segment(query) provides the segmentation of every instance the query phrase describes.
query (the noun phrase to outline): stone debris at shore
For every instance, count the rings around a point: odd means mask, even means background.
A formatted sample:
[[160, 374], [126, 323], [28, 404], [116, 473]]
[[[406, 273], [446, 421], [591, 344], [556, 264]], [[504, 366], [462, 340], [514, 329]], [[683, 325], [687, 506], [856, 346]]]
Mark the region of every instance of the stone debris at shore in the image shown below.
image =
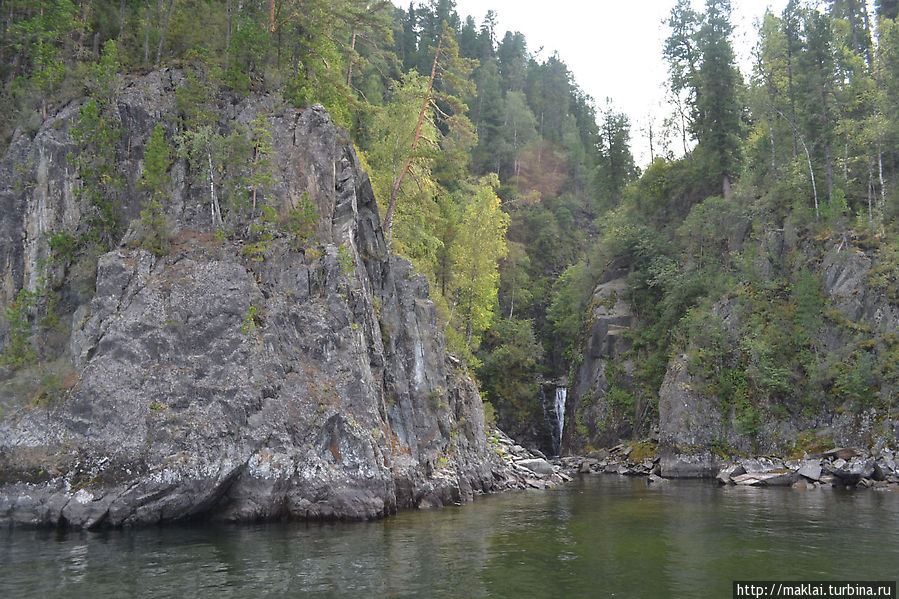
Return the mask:
[[632, 445], [621, 443], [609, 449], [601, 449], [589, 452], [586, 456], [573, 456], [560, 458], [559, 462], [564, 471], [584, 474], [591, 473], [610, 473], [633, 476], [660, 476], [660, 459], [656, 448], [652, 446], [648, 456], [646, 451], [639, 451], [634, 449], [642, 445]]
[[899, 471], [896, 464], [896, 454], [892, 449], [886, 447], [867, 450], [848, 448], [837, 448], [818, 455], [805, 455], [801, 458], [785, 460], [777, 457], [763, 457], [739, 459], [728, 463], [715, 477], [723, 484], [751, 486], [793, 486], [797, 488], [835, 487], [889, 489], [899, 486]]
[[[804, 454], [801, 458], [784, 458], [773, 456], [742, 457], [729, 460], [718, 471], [716, 478], [721, 484], [743, 486], [790, 486], [798, 488], [844, 487], [849, 488], [889, 490], [899, 489], [899, 453], [888, 447], [876, 447], [869, 450], [850, 448], [837, 448], [815, 455]], [[634, 448], [641, 446], [622, 443], [611, 448], [592, 451], [585, 456], [566, 456], [557, 460], [561, 472], [587, 474], [607, 473], [631, 476], [647, 476], [650, 483], [664, 482], [670, 478], [661, 476], [660, 459], [658, 451], [647, 457], [644, 451], [637, 452]]]
[[504, 460], [509, 469], [503, 482], [504, 489], [539, 489], [550, 488], [571, 480], [571, 476], [565, 471], [569, 469], [558, 463], [551, 463], [545, 455], [536, 450], [528, 450], [518, 444], [499, 429], [495, 428], [488, 433], [488, 442], [495, 453]]

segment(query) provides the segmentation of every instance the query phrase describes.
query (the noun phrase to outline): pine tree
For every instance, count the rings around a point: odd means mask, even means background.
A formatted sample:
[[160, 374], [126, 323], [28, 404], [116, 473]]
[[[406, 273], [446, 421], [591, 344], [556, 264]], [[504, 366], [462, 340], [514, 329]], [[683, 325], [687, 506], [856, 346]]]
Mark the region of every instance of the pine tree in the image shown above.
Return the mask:
[[165, 139], [165, 133], [161, 124], [157, 123], [147, 143], [144, 153], [144, 167], [140, 183], [142, 189], [148, 193], [148, 197], [143, 203], [143, 208], [140, 213], [141, 236], [140, 245], [158, 256], [167, 254], [169, 247], [170, 226], [165, 211], [165, 205], [170, 197], [169, 192], [171, 178], [168, 172], [172, 163], [173, 149]]
[[736, 66], [735, 55], [730, 40], [733, 28], [730, 22], [731, 9], [729, 0], [707, 0], [703, 23], [698, 32], [697, 39], [701, 62], [696, 74], [692, 130], [698, 142], [698, 150], [709, 176], [720, 181], [723, 196], [729, 198], [732, 178], [738, 173], [742, 133], [740, 92], [742, 78]]

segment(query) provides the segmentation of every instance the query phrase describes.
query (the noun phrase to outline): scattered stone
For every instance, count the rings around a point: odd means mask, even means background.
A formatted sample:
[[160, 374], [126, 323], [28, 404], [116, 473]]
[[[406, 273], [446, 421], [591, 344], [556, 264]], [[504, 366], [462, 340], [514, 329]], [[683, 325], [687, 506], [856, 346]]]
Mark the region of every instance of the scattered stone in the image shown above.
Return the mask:
[[820, 479], [822, 471], [820, 460], [808, 460], [803, 462], [797, 471], [797, 474], [813, 481], [817, 481]]
[[860, 455], [857, 451], [851, 448], [837, 448], [823, 453], [824, 457], [830, 457], [838, 459], [847, 460], [853, 457]]
[[606, 449], [599, 449], [599, 450], [588, 452], [587, 457], [598, 461], [608, 459], [609, 455], [609, 451]]
[[531, 459], [516, 460], [514, 463], [518, 466], [525, 468], [537, 474], [551, 476], [555, 471], [552, 465], [544, 459], [538, 458], [533, 458]]
[[785, 467], [783, 461], [779, 458], [774, 458], [763, 456], [758, 458], [758, 462], [762, 467], [763, 471], [766, 472], [782, 469]]
[[650, 474], [647, 480], [648, 484], [656, 484], [669, 483], [668, 479], [662, 477], [655, 474]]
[[741, 475], [746, 474], [746, 471], [743, 465], [739, 464], [730, 464], [732, 465], [725, 466], [718, 474], [716, 478], [723, 484], [733, 484], [732, 478]]
[[733, 477], [733, 481], [736, 485], [751, 486], [791, 486], [796, 479], [796, 474], [792, 471], [787, 470], [785, 471], [761, 472], [743, 474]]
[[849, 470], [851, 475], [857, 475], [863, 478], [871, 478], [873, 474], [875, 465], [875, 460], [872, 456], [864, 460], [860, 459], [854, 459], [850, 464]]

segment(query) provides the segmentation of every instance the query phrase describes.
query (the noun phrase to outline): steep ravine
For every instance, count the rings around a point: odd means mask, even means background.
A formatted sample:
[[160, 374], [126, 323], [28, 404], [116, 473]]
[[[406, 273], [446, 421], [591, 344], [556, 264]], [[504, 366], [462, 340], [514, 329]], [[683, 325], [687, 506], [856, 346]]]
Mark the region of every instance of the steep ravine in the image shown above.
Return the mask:
[[[94, 291], [73, 283], [72, 264], [56, 274], [63, 330], [58, 361], [69, 371], [62, 394], [44, 402], [22, 397], [0, 424], [0, 523], [91, 528], [188, 520], [363, 519], [384, 516], [403, 508], [436, 506], [520, 484], [522, 479], [487, 441], [482, 401], [473, 382], [446, 352], [426, 279], [388, 251], [372, 190], [345, 132], [334, 125], [321, 107], [298, 111], [266, 96], [224, 102], [218, 115], [221, 129], [264, 115], [272, 136], [274, 184], [264, 201], [283, 215], [302, 198], [309, 198], [320, 217], [314, 239], [302, 250], [277, 235], [261, 255], [246, 256], [239, 236], [217, 237], [211, 224], [208, 193], [190, 178], [185, 160], [175, 160], [167, 213], [174, 226], [171, 251], [162, 258], [125, 242], [98, 258]], [[48, 255], [47, 232], [76, 230], [88, 210], [74, 192], [82, 182], [66, 157], [75, 150], [69, 131], [82, 103], [73, 103], [43, 123], [35, 134], [18, 133], [0, 165], [2, 305], [7, 307], [20, 288], [34, 289], [39, 282], [38, 266]], [[137, 216], [142, 198], [137, 187], [143, 149], [157, 121], [173, 135], [174, 91], [183, 79], [179, 71], [165, 70], [130, 80], [116, 101], [122, 136], [116, 148], [117, 165], [127, 177], [118, 208], [126, 221]], [[3, 384], [10, 385], [23, 375], [6, 368]]]

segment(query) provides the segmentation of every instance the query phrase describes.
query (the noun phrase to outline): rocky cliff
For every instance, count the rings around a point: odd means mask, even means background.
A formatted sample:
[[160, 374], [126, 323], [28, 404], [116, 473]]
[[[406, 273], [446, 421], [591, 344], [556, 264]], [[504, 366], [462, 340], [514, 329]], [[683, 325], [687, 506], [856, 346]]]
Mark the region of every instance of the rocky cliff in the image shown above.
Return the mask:
[[594, 292], [589, 333], [584, 348], [584, 358], [571, 385], [572, 401], [568, 404], [565, 452], [583, 454], [593, 448], [610, 448], [624, 441], [658, 452], [663, 477], [715, 477], [725, 464], [754, 455], [779, 455], [792, 463], [804, 456], [821, 456], [834, 448], [853, 447], [858, 455], [878, 456], [894, 447], [899, 431], [894, 405], [899, 307], [892, 278], [896, 259], [864, 239], [838, 233], [805, 240], [790, 227], [763, 235], [753, 266], [761, 278], [743, 284], [694, 314], [684, 316], [658, 392], [657, 412], [648, 415], [629, 392], [636, 356], [622, 331], [644, 326], [634, 318], [627, 300], [627, 261], [619, 259], [609, 264]]
[[[808, 276], [820, 290], [821, 310], [807, 325], [809, 338], [805, 345], [821, 356], [808, 368], [820, 382], [811, 377], [777, 390], [775, 376], [787, 381], [791, 366], [786, 355], [782, 363], [764, 362], [749, 365], [774, 380], [765, 392], [753, 388], [740, 400], [736, 390], [726, 402], [693, 351], [673, 355], [659, 393], [660, 446], [662, 473], [666, 476], [715, 476], [730, 457], [750, 455], [815, 456], [832, 447], [855, 447], [862, 453], [872, 449], [878, 456], [881, 449], [894, 444], [899, 432], [899, 423], [891, 414], [894, 391], [888, 371], [894, 370], [895, 334], [899, 327], [899, 307], [884, 290], [873, 287], [876, 271], [886, 257], [865, 250], [841, 236], [825, 241], [823, 247], [802, 246], [795, 237], [784, 240], [782, 233], [775, 235], [773, 259], [783, 265], [788, 255], [815, 256]], [[742, 321], [752, 316], [744, 296], [723, 298], [714, 305], [707, 328], [718, 327], [731, 351], [720, 363], [728, 367], [740, 351], [744, 356], [753, 330]], [[782, 333], [796, 336], [795, 330]], [[815, 383], [824, 390], [817, 393]], [[791, 309], [802, 310], [788, 303]]]
[[[634, 405], [616, 400], [616, 393], [627, 392], [619, 386], [629, 387], [635, 365], [626, 355], [631, 343], [621, 335], [633, 324], [634, 316], [629, 302], [626, 279], [630, 266], [627, 258], [614, 261], [607, 267], [593, 293], [591, 304], [590, 327], [581, 362], [571, 383], [571, 396], [566, 407], [566, 421], [575, 424], [564, 429], [562, 445], [566, 453], [582, 453], [587, 446], [606, 448], [614, 446], [622, 439], [630, 439], [634, 432]], [[610, 376], [613, 368], [617, 370], [614, 382]]]
[[[263, 115], [272, 137], [274, 182], [264, 200], [281, 215], [308, 198], [319, 216], [314, 238], [300, 249], [287, 236], [272, 235], [262, 250], [248, 253], [239, 235], [215, 235], [208, 193], [192, 178], [186, 160], [175, 160], [166, 212], [172, 226], [171, 250], [159, 257], [132, 244], [134, 226], [115, 249], [96, 258], [96, 277], [79, 275], [72, 264], [48, 263], [48, 233], [79, 230], [91, 208], [75, 193], [82, 183], [69, 157], [76, 149], [69, 134], [81, 104], [72, 104], [46, 121], [34, 135], [19, 132], [0, 165], [0, 273], [0, 305], [9, 306], [21, 289], [34, 290], [52, 275], [58, 299], [56, 333], [32, 332], [31, 341], [62, 375], [53, 381], [54, 394], [27, 385], [36, 367], [3, 370], [6, 415], [0, 426], [0, 522], [92, 528], [196, 519], [236, 520], [373, 518], [404, 508], [452, 503], [508, 485], [511, 472], [487, 443], [481, 399], [471, 379], [446, 352], [425, 278], [388, 252], [372, 190], [346, 135], [319, 106], [298, 112], [270, 96], [221, 102], [217, 118], [221, 131]], [[136, 179], [143, 168], [143, 149], [156, 123], [163, 123], [170, 140], [175, 131], [174, 91], [182, 83], [182, 73], [166, 69], [129, 82], [116, 101], [122, 135], [116, 147], [116, 164], [127, 180], [117, 198], [123, 219], [136, 218], [142, 203]], [[4, 342], [12, 337], [7, 321]]]

